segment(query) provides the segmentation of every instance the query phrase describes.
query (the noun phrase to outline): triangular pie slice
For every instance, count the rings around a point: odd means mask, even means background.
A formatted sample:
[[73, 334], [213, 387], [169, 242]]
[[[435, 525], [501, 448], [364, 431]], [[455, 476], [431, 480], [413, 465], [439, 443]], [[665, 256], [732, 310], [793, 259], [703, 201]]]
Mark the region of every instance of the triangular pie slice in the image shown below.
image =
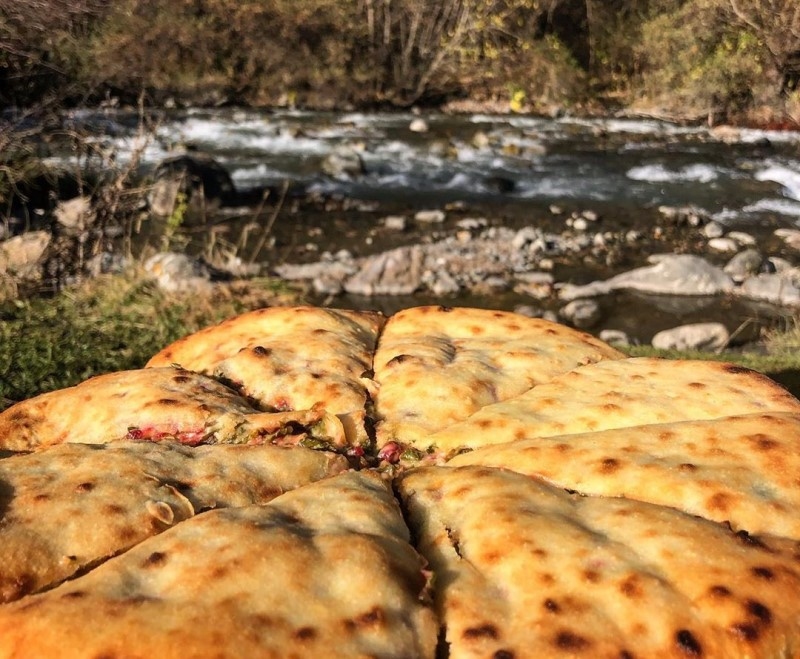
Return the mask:
[[174, 364], [221, 378], [266, 411], [307, 410], [322, 402], [326, 411], [339, 417], [351, 444], [360, 446], [369, 442], [365, 423], [365, 409], [375, 386], [371, 378], [373, 356], [378, 334], [385, 320], [379, 313], [307, 307], [270, 307], [246, 313], [178, 340], [158, 353], [148, 363], [148, 367]]
[[30, 450], [67, 442], [94, 444], [123, 439], [156, 441], [171, 440], [186, 444], [269, 442], [292, 444], [303, 442], [310, 446], [344, 447], [347, 443], [343, 428], [338, 418], [328, 413], [320, 406], [307, 410], [276, 413], [260, 413], [234, 391], [207, 376], [180, 368], [163, 367], [118, 372], [96, 376], [73, 387], [46, 393], [18, 403], [0, 413], [0, 447], [17, 451]]
[[800, 401], [766, 376], [742, 367], [722, 362], [632, 358], [623, 360], [605, 361], [580, 367], [509, 400], [482, 408], [466, 420], [424, 438], [416, 448], [435, 447], [436, 453], [446, 455], [464, 448], [472, 448], [518, 440], [679, 421], [714, 419], [735, 415], [769, 412], [800, 412]]
[[391, 442], [416, 445], [430, 434], [464, 419], [484, 406], [508, 399], [583, 364], [623, 358], [621, 353], [588, 334], [551, 322], [502, 311], [434, 306], [426, 306], [403, 310], [390, 317], [380, 337], [374, 361], [375, 379], [379, 386], [375, 401], [378, 443], [382, 448]]
[[477, 465], [501, 467], [531, 476], [538, 476], [555, 485], [589, 495], [626, 497], [672, 507], [719, 522], [729, 522], [734, 529], [756, 534], [769, 533], [800, 539], [800, 413], [766, 413], [709, 420], [649, 425], [587, 433], [531, 439], [491, 446], [458, 455], [447, 466]]
[[0, 657], [157, 657], [167, 659], [190, 657], [380, 657], [385, 658], [434, 657], [437, 629], [430, 603], [426, 600], [427, 578], [423, 562], [408, 542], [408, 533], [390, 486], [375, 474], [350, 472], [290, 492], [266, 505], [211, 511], [187, 521], [109, 561], [84, 576], [45, 593], [0, 607]]
[[455, 659], [485, 657], [522, 659], [544, 657], [628, 658], [633, 657], [795, 657], [800, 653], [800, 543], [733, 532], [729, 527], [668, 508], [621, 498], [582, 497], [514, 472], [486, 467], [428, 467], [408, 471], [398, 484], [419, 548], [434, 570], [434, 597], [446, 630], [443, 655]]
[[343, 456], [307, 449], [270, 446], [224, 446], [191, 448], [170, 443], [120, 442], [106, 445], [65, 444], [0, 460], [0, 604], [49, 587], [206, 509], [266, 503], [287, 491], [349, 469]]

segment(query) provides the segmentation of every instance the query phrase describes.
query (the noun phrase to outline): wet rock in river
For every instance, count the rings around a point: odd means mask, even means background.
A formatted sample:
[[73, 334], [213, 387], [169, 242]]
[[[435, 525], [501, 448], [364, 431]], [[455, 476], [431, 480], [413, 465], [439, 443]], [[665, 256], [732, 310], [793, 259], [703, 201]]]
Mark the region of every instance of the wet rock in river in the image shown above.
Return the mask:
[[761, 268], [763, 260], [763, 255], [756, 249], [750, 248], [742, 251], [733, 256], [723, 269], [735, 282], [740, 283], [749, 277], [759, 272]]
[[570, 302], [560, 309], [559, 314], [566, 322], [580, 329], [590, 329], [596, 326], [600, 321], [602, 317], [602, 312], [599, 304], [595, 301], [591, 299], [578, 299]]
[[653, 337], [652, 342], [653, 347], [666, 350], [699, 350], [712, 352], [724, 349], [728, 344], [730, 340], [729, 332], [723, 324], [714, 322], [683, 325], [659, 332]]
[[559, 290], [559, 298], [568, 301], [584, 297], [604, 295], [616, 290], [633, 290], [655, 294], [692, 296], [715, 295], [733, 290], [734, 283], [730, 276], [701, 257], [692, 255], [678, 254], [667, 254], [650, 258], [656, 261], [655, 265], [642, 267], [623, 273], [604, 281], [596, 281], [583, 286], [565, 285]]
[[370, 296], [375, 295], [410, 295], [422, 287], [424, 271], [424, 252], [421, 246], [398, 248], [370, 257], [363, 261], [358, 272], [344, 282], [344, 290], [351, 294]]
[[346, 179], [357, 178], [365, 173], [365, 166], [359, 150], [354, 146], [346, 145], [342, 145], [337, 147], [326, 156], [321, 165], [321, 169], [324, 174], [336, 179]]
[[747, 279], [736, 291], [737, 295], [751, 300], [762, 301], [778, 306], [789, 307], [800, 307], [800, 288], [797, 281], [790, 276], [791, 270], [782, 273], [770, 274], [761, 274]]

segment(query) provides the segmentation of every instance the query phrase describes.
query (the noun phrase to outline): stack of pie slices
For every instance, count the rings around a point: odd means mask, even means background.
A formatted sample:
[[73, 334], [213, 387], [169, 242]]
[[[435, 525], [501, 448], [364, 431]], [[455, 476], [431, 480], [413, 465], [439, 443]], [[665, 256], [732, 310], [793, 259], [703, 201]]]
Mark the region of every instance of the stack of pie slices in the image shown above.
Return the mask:
[[800, 401], [759, 373], [725, 363], [629, 358], [591, 336], [553, 323], [499, 311], [429, 306], [407, 309], [388, 318], [376, 313], [306, 307], [265, 308], [233, 318], [168, 345], [141, 370], [112, 373], [19, 403], [0, 413], [0, 657], [109, 659], [282, 657], [483, 658], [800, 657]]

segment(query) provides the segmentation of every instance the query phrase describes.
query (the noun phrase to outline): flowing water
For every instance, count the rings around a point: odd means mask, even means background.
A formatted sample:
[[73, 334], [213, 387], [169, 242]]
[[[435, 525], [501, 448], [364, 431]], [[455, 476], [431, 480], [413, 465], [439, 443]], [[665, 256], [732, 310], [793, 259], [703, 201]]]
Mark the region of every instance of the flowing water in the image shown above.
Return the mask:
[[[703, 127], [684, 127], [651, 120], [559, 118], [548, 119], [519, 116], [472, 115], [468, 116], [424, 115], [430, 130], [421, 134], [409, 130], [414, 114], [384, 114], [238, 111], [225, 109], [188, 111], [164, 116], [144, 151], [144, 166], [151, 166], [167, 156], [175, 146], [190, 145], [214, 156], [231, 174], [237, 186], [244, 189], [279, 184], [286, 179], [304, 184], [309, 190], [363, 199], [425, 202], [439, 204], [458, 200], [520, 205], [550, 203], [580, 207], [652, 208], [661, 205], [696, 205], [724, 224], [750, 226], [766, 222], [790, 225], [800, 220], [800, 133], [741, 129], [734, 144], [720, 142]], [[77, 113], [72, 120], [107, 134], [101, 137], [123, 159], [140, 146], [134, 117]], [[359, 151], [367, 172], [356, 180], [336, 180], [320, 176], [320, 164], [327, 155], [344, 144]]]
[[[444, 208], [457, 202], [467, 215], [480, 213], [513, 226], [548, 223], [561, 227], [571, 211], [593, 210], [601, 214], [603, 231], [652, 226], [658, 219], [658, 206], [694, 206], [724, 226], [768, 237], [776, 227], [800, 227], [800, 133], [742, 129], [725, 139], [703, 127], [680, 126], [654, 120], [558, 118], [483, 115], [455, 116], [434, 114], [272, 111], [222, 109], [178, 111], [161, 116], [154, 137], [138, 138], [136, 117], [123, 114], [74, 113], [69, 121], [96, 132], [96, 140], [115, 151], [119, 163], [139, 152], [144, 171], [186, 145], [211, 155], [229, 171], [238, 189], [244, 191], [290, 183], [314, 196], [361, 201], [353, 207], [337, 207], [337, 212], [292, 217], [291, 226], [276, 225], [275, 233], [298, 234], [282, 238], [283, 250], [270, 255], [290, 260], [313, 260], [319, 253], [307, 245], [309, 235], [331, 252], [344, 246], [359, 255], [419, 239], [420, 233], [374, 233], [382, 217], [392, 212], [410, 213], [423, 208]], [[640, 310], [618, 314], [618, 326], [635, 330], [641, 323], [635, 316], [648, 316], [649, 326], [664, 314], [662, 326], [703, 319], [709, 313], [698, 305], [684, 313], [655, 308], [642, 312], [641, 301], [620, 297], [603, 303]], [[361, 176], [335, 178], [321, 174], [322, 162], [332, 153], [345, 147], [358, 153], [366, 170]], [[579, 283], [614, 273], [577, 265], [559, 274]], [[397, 307], [413, 301], [349, 300], [350, 305]], [[733, 326], [752, 311], [723, 309], [716, 313], [733, 316]], [[512, 305], [518, 300], [466, 300], [476, 304]], [[429, 130], [418, 133], [410, 129], [412, 121], [423, 118]], [[641, 264], [644, 254], [635, 254], [620, 265], [630, 267]], [[556, 217], [548, 209], [557, 204], [566, 213]], [[251, 211], [242, 215], [242, 221], [254, 218]]]

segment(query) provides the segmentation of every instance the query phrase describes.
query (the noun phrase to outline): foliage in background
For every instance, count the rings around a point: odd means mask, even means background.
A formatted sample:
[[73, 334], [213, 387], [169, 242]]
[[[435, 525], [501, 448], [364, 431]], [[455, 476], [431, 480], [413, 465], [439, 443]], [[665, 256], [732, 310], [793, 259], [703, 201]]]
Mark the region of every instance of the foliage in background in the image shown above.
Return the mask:
[[124, 276], [101, 277], [87, 284], [66, 290], [49, 299], [39, 297], [5, 304], [0, 309], [0, 407], [40, 393], [73, 385], [96, 374], [142, 367], [153, 354], [181, 336], [248, 310], [271, 305], [297, 302], [298, 293], [272, 280], [252, 280], [215, 288], [211, 294], [166, 294], [154, 282], [134, 272]]
[[156, 105], [171, 100], [181, 104], [299, 105], [313, 107], [434, 105], [463, 99], [509, 101], [509, 89], [522, 90], [531, 110], [585, 105], [592, 97], [696, 119], [702, 116], [723, 120], [769, 108], [774, 117], [786, 113], [799, 120], [800, 22], [797, 0], [439, 0], [115, 0], [0, 0], [0, 106], [26, 106], [53, 97], [75, 103], [117, 98], [128, 104], [144, 91]]

